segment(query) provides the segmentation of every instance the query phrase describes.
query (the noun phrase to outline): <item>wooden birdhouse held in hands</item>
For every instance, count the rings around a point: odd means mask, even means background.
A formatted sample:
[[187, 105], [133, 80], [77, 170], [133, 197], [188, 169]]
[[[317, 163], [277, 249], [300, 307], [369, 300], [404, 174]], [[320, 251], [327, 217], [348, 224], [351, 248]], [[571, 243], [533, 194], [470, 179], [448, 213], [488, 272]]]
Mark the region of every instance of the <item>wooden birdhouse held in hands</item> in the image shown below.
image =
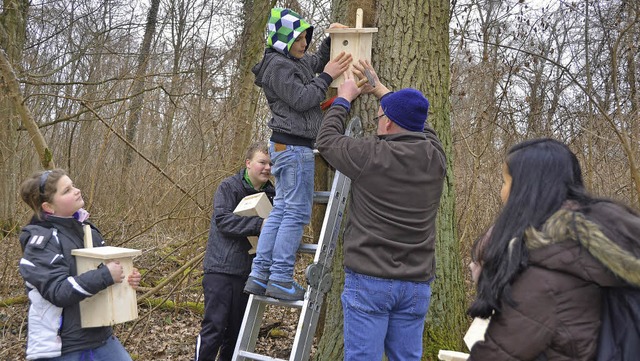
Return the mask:
[[[233, 213], [239, 216], [258, 216], [264, 219], [268, 217], [272, 209], [272, 205], [269, 200], [265, 192], [262, 192], [244, 197], [234, 210]], [[248, 239], [250, 242], [252, 247], [249, 251], [250, 254], [255, 254], [257, 249], [258, 237], [256, 236], [249, 236]]]
[[99, 247], [93, 248], [90, 226], [85, 224], [85, 248], [72, 250], [71, 254], [75, 256], [78, 274], [93, 270], [110, 261], [115, 260], [119, 261], [123, 268], [125, 278], [122, 283], [117, 283], [80, 302], [81, 324], [82, 328], [108, 326], [133, 320], [138, 316], [136, 291], [129, 285], [127, 278], [133, 271], [133, 257], [140, 255], [142, 251], [133, 249], [117, 247]]
[[[358, 9], [356, 15], [356, 28], [338, 28], [326, 29], [325, 32], [331, 35], [331, 53], [330, 58], [333, 59], [343, 51], [352, 55], [353, 63], [358, 63], [360, 59], [371, 61], [372, 43], [373, 33], [378, 32], [378, 28], [362, 28], [363, 13], [362, 9]], [[344, 76], [342, 75], [335, 79], [330, 86], [336, 88], [344, 82]]]

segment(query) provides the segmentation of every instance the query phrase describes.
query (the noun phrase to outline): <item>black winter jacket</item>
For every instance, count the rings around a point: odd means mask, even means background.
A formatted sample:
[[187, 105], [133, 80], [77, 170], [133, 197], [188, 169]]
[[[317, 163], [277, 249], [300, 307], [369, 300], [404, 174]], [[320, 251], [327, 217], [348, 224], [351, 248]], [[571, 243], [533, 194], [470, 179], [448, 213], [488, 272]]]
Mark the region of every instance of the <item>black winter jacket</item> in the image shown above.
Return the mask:
[[[114, 283], [108, 268], [104, 267], [77, 275], [75, 257], [71, 255], [71, 250], [84, 247], [82, 223], [73, 218], [67, 218], [45, 215], [44, 221], [34, 217], [29, 224], [23, 228], [19, 238], [24, 253], [19, 265], [19, 270], [25, 282], [30, 303], [28, 318], [27, 360], [54, 357], [71, 352], [98, 347], [105, 343], [112, 333], [112, 327], [81, 328], [79, 302], [94, 295]], [[106, 245], [99, 231], [91, 224], [94, 248]]]
[[[271, 141], [287, 144], [312, 146], [321, 124], [323, 115], [320, 104], [325, 98], [327, 90], [333, 80], [329, 74], [323, 72], [325, 65], [329, 62], [330, 54], [330, 38], [326, 38], [321, 44], [317, 53], [313, 54], [305, 53], [302, 59], [291, 58], [271, 48], [266, 49], [262, 60], [252, 68], [252, 72], [256, 75], [255, 84], [263, 89], [266, 98], [272, 115], [268, 125], [273, 132]], [[316, 73], [321, 73], [317, 77]]]
[[275, 195], [275, 188], [269, 181], [261, 191], [256, 190], [244, 180], [245, 169], [243, 168], [240, 172], [223, 180], [217, 189], [213, 199], [213, 215], [211, 221], [206, 252], [203, 263], [205, 273], [220, 273], [247, 277], [250, 272], [253, 256], [248, 253], [252, 245], [246, 237], [259, 235], [263, 219], [257, 216], [253, 217], [238, 216], [233, 214], [234, 209], [244, 197], [264, 191], [272, 203]]

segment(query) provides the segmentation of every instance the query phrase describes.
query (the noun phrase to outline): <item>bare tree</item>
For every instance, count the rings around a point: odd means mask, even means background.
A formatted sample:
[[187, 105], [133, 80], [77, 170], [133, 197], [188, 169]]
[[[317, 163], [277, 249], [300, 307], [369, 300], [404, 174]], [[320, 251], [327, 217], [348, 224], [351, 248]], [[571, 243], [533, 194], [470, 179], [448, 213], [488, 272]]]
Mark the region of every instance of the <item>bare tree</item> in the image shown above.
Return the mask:
[[[151, 0], [150, 7], [148, 12], [146, 25], [143, 40], [141, 44], [137, 62], [137, 67], [131, 88], [131, 93], [133, 97], [129, 109], [129, 117], [127, 122], [126, 135], [126, 139], [132, 144], [136, 144], [135, 139], [137, 134], [137, 130], [140, 120], [140, 115], [144, 99], [143, 95], [145, 74], [149, 63], [149, 57], [151, 48], [151, 44], [155, 33], [160, 0]], [[128, 148], [125, 152], [125, 171], [130, 166], [133, 158], [133, 151]]]
[[238, 65], [231, 88], [231, 94], [227, 102], [227, 114], [235, 124], [235, 135], [232, 142], [230, 164], [239, 164], [243, 159], [245, 150], [249, 144], [255, 128], [255, 121], [256, 109], [260, 92], [253, 83], [254, 76], [250, 69], [261, 59], [265, 46], [265, 30], [269, 12], [276, 2], [275, 0], [242, 0], [243, 20], [243, 29], [240, 37]]
[[18, 179], [16, 177], [19, 161], [17, 154], [18, 148], [19, 109], [22, 105], [15, 102], [17, 94], [10, 95], [17, 90], [11, 89], [9, 83], [15, 80], [11, 79], [14, 67], [22, 61], [22, 53], [26, 38], [27, 16], [30, 1], [26, 0], [5, 0], [3, 4], [0, 16], [0, 46], [5, 52], [6, 56], [3, 56], [3, 73], [0, 79], [0, 111], [3, 115], [4, 120], [0, 125], [0, 197], [3, 201], [0, 207], [0, 234], [4, 234], [14, 230], [15, 222], [14, 218]]
[[[438, 216], [436, 255], [438, 260], [437, 279], [432, 286], [432, 298], [426, 324], [424, 342], [424, 359], [434, 359], [439, 349], [461, 349], [463, 328], [466, 323], [464, 303], [464, 282], [461, 269], [460, 247], [455, 231], [453, 165], [449, 94], [450, 90], [448, 25], [449, 21], [449, 1], [432, 0], [395, 2], [377, 1], [375, 6], [364, 4], [363, 8], [372, 9], [372, 13], [365, 13], [375, 19], [379, 31], [374, 39], [373, 64], [382, 80], [392, 89], [414, 87], [422, 90], [430, 100], [431, 106], [429, 119], [442, 141], [448, 156], [448, 174]], [[342, 319], [339, 298], [343, 282], [342, 267], [334, 262], [334, 284], [328, 296], [328, 307], [324, 333], [318, 348], [317, 360], [334, 360], [342, 357]], [[369, 103], [361, 102], [352, 108], [352, 113], [358, 115], [372, 114], [376, 101], [370, 98]], [[355, 14], [348, 2], [334, 1], [333, 5], [335, 14]], [[417, 46], [428, 43], [429, 47]]]

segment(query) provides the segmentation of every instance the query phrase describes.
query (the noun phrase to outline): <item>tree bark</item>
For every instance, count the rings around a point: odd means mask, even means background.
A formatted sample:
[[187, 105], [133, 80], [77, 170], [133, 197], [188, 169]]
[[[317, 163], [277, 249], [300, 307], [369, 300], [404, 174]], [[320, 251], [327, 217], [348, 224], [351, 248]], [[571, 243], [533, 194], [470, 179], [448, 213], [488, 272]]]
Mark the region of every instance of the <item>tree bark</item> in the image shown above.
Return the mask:
[[178, 98], [177, 94], [180, 94], [182, 87], [182, 80], [180, 74], [180, 65], [185, 44], [184, 42], [186, 34], [187, 22], [187, 15], [190, 9], [182, 2], [173, 1], [171, 4], [172, 32], [172, 43], [174, 52], [172, 70], [172, 74], [169, 91], [169, 96], [170, 104], [167, 104], [167, 109], [162, 124], [160, 150], [158, 156], [158, 163], [161, 168], [165, 169], [168, 163], [172, 140], [174, 119], [177, 107]]
[[252, 67], [260, 60], [264, 50], [266, 42], [264, 35], [270, 9], [276, 4], [276, 0], [243, 0], [243, 12], [244, 22], [240, 48], [240, 56], [234, 82], [231, 89], [231, 95], [227, 104], [227, 109], [225, 113], [229, 121], [234, 124], [235, 134], [232, 140], [231, 155], [228, 161], [233, 166], [241, 164], [244, 160], [245, 150], [250, 144], [255, 122], [256, 109], [260, 92], [254, 84], [254, 75], [251, 71]]
[[[16, 178], [20, 166], [16, 154], [18, 147], [18, 131], [20, 120], [15, 101], [11, 97], [8, 83], [16, 78], [11, 64], [20, 64], [26, 37], [26, 23], [30, 0], [4, 0], [0, 17], [0, 47], [6, 51], [2, 56], [11, 70], [11, 74], [1, 74], [0, 79], [0, 113], [4, 119], [0, 124], [0, 200], [0, 234], [11, 232], [16, 226], [14, 218], [18, 191], [16, 186], [20, 180]], [[13, 78], [8, 80], [7, 75]]]
[[[341, 294], [344, 284], [343, 255], [343, 231], [341, 230], [338, 237], [332, 263], [331, 273], [332, 277], [332, 285], [330, 290], [325, 296], [321, 321], [318, 325], [318, 329], [316, 335], [320, 336], [318, 343], [318, 348], [314, 358], [315, 361], [331, 361], [343, 359], [344, 351], [343, 324], [343, 316], [341, 300]], [[355, 27], [355, 15], [357, 7], [373, 7], [374, 1], [351, 1], [334, 0], [332, 4], [332, 12], [333, 16], [331, 22], [335, 21], [351, 27]], [[358, 114], [356, 109], [360, 109], [360, 104], [364, 101], [360, 98], [353, 103], [352, 110], [352, 114]], [[364, 19], [373, 19], [375, 14], [365, 12]], [[343, 226], [348, 218], [348, 204], [343, 219]], [[327, 95], [335, 95], [335, 89], [330, 88], [331, 94]], [[363, 27], [369, 26], [363, 21]]]
[[[137, 133], [137, 129], [140, 121], [143, 102], [144, 98], [143, 94], [145, 74], [148, 66], [152, 39], [155, 33], [160, 0], [151, 0], [151, 5], [148, 14], [145, 32], [138, 57], [136, 75], [133, 81], [131, 91], [133, 98], [130, 105], [126, 131], [126, 140], [133, 145], [137, 144], [135, 140]], [[133, 160], [134, 151], [130, 148], [126, 148], [124, 169], [126, 173]]]
[[32, 116], [30, 111], [24, 103], [24, 99], [20, 91], [19, 84], [7, 55], [4, 50], [0, 49], [0, 70], [6, 89], [6, 94], [11, 101], [13, 106], [12, 110], [18, 114], [23, 125], [27, 130], [40, 158], [41, 165], [46, 169], [51, 169], [55, 166], [53, 160], [52, 154], [46, 143], [45, 139], [40, 132], [39, 128]]
[[[443, 144], [448, 160], [446, 180], [437, 221], [437, 278], [432, 284], [432, 297], [424, 334], [424, 348], [423, 359], [435, 359], [439, 349], [463, 350], [462, 336], [466, 327], [464, 282], [460, 249], [455, 230], [455, 192], [453, 180], [453, 152], [449, 94], [450, 90], [449, 55], [449, 4], [448, 0], [406, 1], [378, 0], [373, 14], [367, 14], [364, 19], [377, 19], [378, 32], [373, 38], [373, 65], [382, 81], [392, 90], [407, 87], [414, 87], [424, 92], [432, 105], [428, 121], [435, 129]], [[343, 286], [342, 255], [339, 247], [334, 260], [334, 283], [325, 303], [328, 307], [323, 336], [319, 343], [316, 360], [332, 360], [341, 359], [343, 353], [342, 310], [339, 296]], [[370, 98], [352, 106], [352, 115], [359, 115], [370, 120], [378, 104]], [[352, 3], [344, 0], [333, 0], [333, 13], [350, 18]], [[367, 6], [371, 2], [359, 1], [357, 5]], [[336, 21], [349, 22], [337, 17]]]

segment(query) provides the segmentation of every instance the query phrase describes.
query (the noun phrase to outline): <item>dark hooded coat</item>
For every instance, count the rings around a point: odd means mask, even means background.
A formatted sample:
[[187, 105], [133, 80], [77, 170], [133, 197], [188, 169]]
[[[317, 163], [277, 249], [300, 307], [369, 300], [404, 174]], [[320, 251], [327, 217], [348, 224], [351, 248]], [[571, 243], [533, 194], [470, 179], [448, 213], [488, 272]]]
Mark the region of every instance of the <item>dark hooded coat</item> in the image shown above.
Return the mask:
[[[631, 358], [623, 356], [640, 345], [640, 334], [637, 323], [628, 322], [619, 326], [624, 332], [610, 333], [617, 328], [611, 322], [611, 316], [626, 319], [640, 314], [638, 285], [640, 287], [640, 219], [631, 211], [617, 204], [603, 201], [576, 209], [561, 209], [547, 220], [540, 231], [530, 228], [524, 235], [530, 253], [528, 266], [512, 284], [511, 294], [516, 306], [503, 302], [502, 312], [492, 317], [483, 342], [478, 342], [473, 346], [469, 360], [595, 360], [599, 351], [602, 360], [633, 360], [635, 356]], [[612, 309], [618, 314], [607, 314], [603, 335], [607, 338], [599, 344], [602, 314], [612, 310], [610, 303], [616, 304], [627, 303], [629, 307]]]

